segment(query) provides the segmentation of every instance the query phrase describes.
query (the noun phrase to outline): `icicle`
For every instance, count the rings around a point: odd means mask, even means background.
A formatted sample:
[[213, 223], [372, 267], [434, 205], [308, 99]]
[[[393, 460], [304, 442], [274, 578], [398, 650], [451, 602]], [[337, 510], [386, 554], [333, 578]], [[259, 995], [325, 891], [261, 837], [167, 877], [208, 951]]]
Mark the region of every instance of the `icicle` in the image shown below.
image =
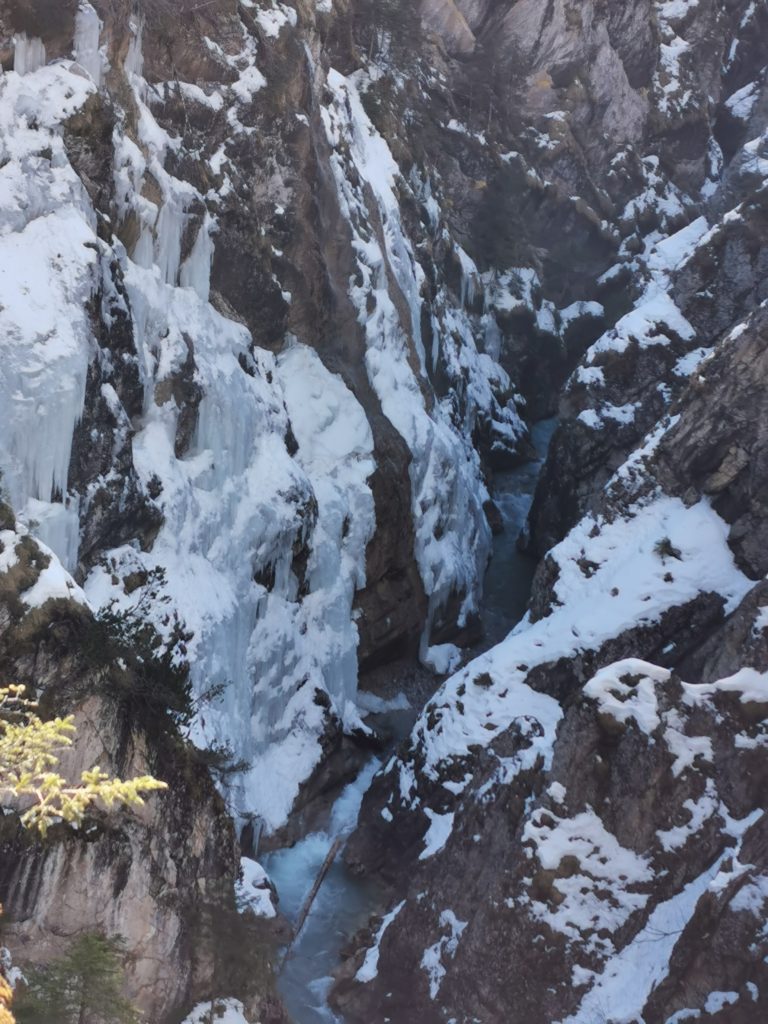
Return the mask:
[[146, 269], [150, 268], [153, 264], [154, 250], [152, 233], [150, 228], [145, 225], [142, 228], [137, 242], [131, 254], [131, 259], [139, 266]]
[[73, 572], [77, 565], [79, 545], [79, 500], [75, 498], [66, 502], [47, 502], [30, 499], [20, 514], [20, 519], [27, 524], [34, 535], [54, 551], [68, 572]]
[[20, 75], [31, 74], [46, 64], [46, 51], [41, 39], [35, 37], [29, 38], [24, 32], [14, 36], [14, 70]]
[[124, 64], [124, 69], [127, 75], [141, 76], [143, 69], [142, 34], [143, 34], [143, 19], [137, 23], [132, 21], [130, 24], [132, 35], [129, 45]]
[[178, 282], [182, 238], [186, 217], [182, 201], [177, 195], [169, 194], [166, 198], [157, 221], [155, 245], [155, 260], [166, 283], [174, 285]]
[[477, 293], [477, 289], [479, 276], [477, 266], [471, 258], [460, 245], [455, 245], [455, 251], [459, 261], [461, 270], [460, 303], [462, 308], [467, 308], [467, 306], [474, 303]]
[[481, 322], [484, 328], [484, 351], [495, 361], [500, 361], [502, 342], [502, 334], [497, 321], [494, 315], [490, 313], [484, 314]]
[[81, 67], [89, 73], [97, 87], [101, 85], [103, 74], [103, 61], [99, 46], [99, 42], [102, 24], [96, 11], [90, 3], [82, 2], [78, 9], [75, 22], [74, 55], [76, 60]]
[[179, 279], [181, 286], [192, 287], [203, 301], [208, 301], [210, 290], [210, 277], [211, 263], [214, 251], [214, 245], [211, 236], [211, 231], [214, 225], [212, 218], [206, 213], [189, 256], [181, 268]]

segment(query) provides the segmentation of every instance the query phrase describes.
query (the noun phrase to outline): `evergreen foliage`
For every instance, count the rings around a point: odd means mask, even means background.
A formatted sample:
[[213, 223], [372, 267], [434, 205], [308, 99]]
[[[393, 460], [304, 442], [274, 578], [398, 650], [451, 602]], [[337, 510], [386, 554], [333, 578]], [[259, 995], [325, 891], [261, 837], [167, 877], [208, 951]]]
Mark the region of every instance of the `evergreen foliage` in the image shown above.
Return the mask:
[[50, 1024], [55, 1021], [59, 1024], [137, 1024], [141, 1017], [135, 1007], [122, 995], [124, 950], [120, 940], [91, 933], [78, 938], [69, 953], [45, 967], [29, 972], [26, 987], [16, 1004], [17, 1024]]
[[[51, 823], [59, 818], [78, 825], [88, 809], [99, 802], [109, 809], [118, 804], [134, 806], [143, 804], [142, 793], [167, 788], [166, 784], [146, 775], [126, 782], [109, 777], [98, 768], [83, 772], [79, 784], [70, 784], [53, 770], [59, 761], [58, 754], [72, 744], [75, 727], [72, 715], [44, 721], [38, 716], [35, 703], [26, 698], [24, 686], [0, 687], [0, 798], [14, 797], [33, 801], [21, 816], [22, 824], [44, 835]], [[71, 952], [61, 960], [31, 974], [27, 991], [18, 1008], [18, 1024], [70, 1024], [133, 1024], [139, 1020], [137, 1012], [121, 993], [123, 978], [120, 941], [86, 934], [77, 940]], [[0, 971], [0, 1024], [17, 1024], [11, 1011], [12, 991]]]
[[97, 666], [109, 668], [110, 691], [117, 696], [126, 717], [130, 722], [140, 722], [145, 729], [157, 736], [176, 736], [179, 731], [189, 727], [196, 711], [186, 656], [186, 645], [191, 637], [175, 614], [168, 612], [164, 624], [165, 637], [161, 637], [152, 621], [153, 613], [169, 599], [162, 593], [165, 580], [164, 570], [157, 568], [144, 574], [136, 583], [142, 590], [135, 606], [129, 610], [107, 607], [85, 625], [80, 640], [80, 649], [88, 661]]

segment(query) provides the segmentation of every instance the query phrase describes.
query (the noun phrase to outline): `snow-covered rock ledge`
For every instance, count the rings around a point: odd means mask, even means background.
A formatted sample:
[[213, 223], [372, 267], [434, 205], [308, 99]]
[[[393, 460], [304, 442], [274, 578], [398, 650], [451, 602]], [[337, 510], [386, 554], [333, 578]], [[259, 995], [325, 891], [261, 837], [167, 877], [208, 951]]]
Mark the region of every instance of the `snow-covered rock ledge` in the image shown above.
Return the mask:
[[[668, 1020], [713, 1013], [722, 992], [741, 1009], [734, 1020], [751, 1020], [768, 980], [764, 959], [768, 951], [762, 925], [768, 893], [768, 865], [761, 851], [767, 834], [763, 790], [766, 780], [765, 746], [768, 742], [768, 674], [748, 668], [708, 683], [686, 684], [666, 668], [628, 658], [598, 671], [553, 730], [548, 715], [561, 716], [557, 703], [542, 694], [517, 695], [517, 724], [493, 741], [486, 756], [476, 753], [459, 786], [447, 777], [441, 784], [452, 805], [450, 833], [425, 863], [418, 839], [400, 840], [400, 864], [409, 880], [396, 882], [397, 901], [375, 934], [376, 945], [342, 971], [333, 998], [349, 1020], [363, 1020], [384, 1002], [397, 1021], [436, 1020], [447, 1011], [455, 1017], [591, 1024], [599, 1013], [616, 1022]], [[418, 836], [402, 811], [383, 814], [390, 827]], [[412, 817], [425, 807], [434, 824], [434, 815], [419, 798], [410, 801]], [[438, 802], [439, 787], [423, 798]]]

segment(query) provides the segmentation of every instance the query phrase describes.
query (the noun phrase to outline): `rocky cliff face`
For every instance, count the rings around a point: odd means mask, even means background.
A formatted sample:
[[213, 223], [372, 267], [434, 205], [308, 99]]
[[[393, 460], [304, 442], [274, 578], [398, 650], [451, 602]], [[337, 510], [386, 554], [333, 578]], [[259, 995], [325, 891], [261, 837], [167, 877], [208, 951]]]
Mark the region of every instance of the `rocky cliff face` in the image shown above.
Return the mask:
[[[305, 782], [346, 735], [365, 731], [355, 701], [358, 673], [405, 653], [444, 673], [461, 663], [457, 644], [476, 640], [493, 472], [531, 456], [526, 423], [558, 409], [562, 421], [532, 511], [526, 544], [541, 560], [528, 617], [506, 641], [450, 678], [425, 711], [410, 741], [374, 783], [349, 860], [388, 879], [393, 899], [336, 989], [349, 1021], [624, 1019], [664, 1020], [682, 1011], [748, 1015], [761, 997], [759, 788], [762, 717], [763, 349], [764, 345], [767, 7], [747, 0], [644, 0], [635, 4], [524, 0], [316, 0], [287, 5], [258, 0], [0, 1], [0, 273], [0, 465], [7, 499], [85, 615], [121, 614], [147, 621], [168, 664], [189, 666], [196, 694], [219, 693], [201, 707], [192, 737], [201, 747], [225, 743], [249, 767], [222, 785], [238, 830], [282, 827]], [[160, 894], [229, 885], [238, 870], [223, 807], [203, 776], [185, 779], [177, 765], [178, 809], [122, 828], [123, 855], [112, 838], [17, 855], [2, 877], [19, 894], [20, 935], [70, 934], [69, 897], [80, 907], [85, 876], [114, 889], [110, 922], [129, 916], [136, 991], [160, 1015], [205, 992], [212, 965], [184, 942], [187, 903]], [[106, 717], [104, 755], [118, 767], [157, 762], [153, 741], [124, 735], [100, 676], [82, 662], [77, 635], [64, 631], [53, 656], [38, 633], [20, 663], [9, 618], [6, 671], [55, 692], [56, 658], [68, 665], [62, 700], [83, 710], [83, 761], [95, 742], [85, 717]], [[647, 971], [619, 1012], [613, 998], [648, 943]], [[6, 592], [23, 609], [30, 584], [9, 566]], [[145, 890], [154, 895], [132, 919], [126, 902]], [[389, 992], [414, 992], [410, 1003], [390, 1007]], [[732, 935], [739, 956], [717, 960]]]
[[[400, 863], [408, 863], [411, 883], [371, 934], [372, 949], [349, 963], [335, 993], [338, 1004], [348, 1020], [440, 1021], [447, 1018], [515, 1021], [674, 1020], [711, 1015], [727, 1021], [751, 1021], [760, 1016], [765, 982], [763, 912], [765, 676], [750, 668], [709, 684], [684, 684], [668, 670], [631, 658], [599, 670], [564, 714], [551, 696], [531, 690], [527, 702], [519, 701], [515, 725], [497, 731], [486, 752], [454, 766], [453, 778], [438, 777], [421, 799], [427, 826], [399, 839]], [[378, 805], [402, 827], [395, 801]], [[483, 724], [497, 726], [495, 714]]]
[[268, 929], [238, 915], [234, 892], [241, 866], [232, 822], [204, 763], [182, 739], [145, 683], [158, 683], [159, 676], [141, 678], [149, 652], [130, 656], [94, 618], [84, 595], [50, 550], [35, 542], [24, 527], [17, 527], [7, 506], [0, 505], [4, 528], [0, 534], [0, 672], [3, 678], [18, 681], [41, 693], [41, 712], [62, 711], [75, 715], [76, 743], [62, 758], [61, 771], [73, 780], [95, 765], [125, 778], [150, 773], [168, 783], [168, 792], [150, 798], [139, 812], [119, 815], [94, 814], [79, 830], [55, 824], [44, 839], [25, 834], [8, 807], [0, 831], [0, 888], [4, 910], [3, 935], [17, 962], [28, 967], [69, 952], [73, 936], [87, 931], [122, 936], [128, 952], [128, 995], [153, 1020], [170, 1019], [181, 1007], [232, 988], [261, 1019], [283, 1021], [266, 962], [274, 943]]
[[[760, 31], [748, 31], [766, 12], [758, 5], [713, 6], [699, 4], [634, 5], [632, 42], [638, 62], [632, 101], [615, 86], [611, 96], [625, 111], [626, 146], [594, 174], [605, 191], [620, 180], [627, 206], [614, 219], [618, 258], [599, 280], [603, 288], [627, 280], [632, 303], [586, 351], [564, 387], [560, 425], [533, 504], [527, 543], [541, 558], [528, 615], [507, 640], [452, 677], [427, 706], [410, 740], [374, 783], [348, 856], [352, 864], [388, 879], [388, 906], [340, 974], [335, 997], [347, 1020], [629, 1021], [754, 1020], [765, 998], [760, 885], [767, 866], [761, 853], [764, 801], [750, 786], [760, 775], [765, 709], [762, 536], [766, 508], [761, 496], [765, 323], [765, 95]], [[532, 51], [562, 52], [570, 37], [555, 4], [529, 15]], [[616, 26], [604, 10], [589, 22], [604, 45], [616, 45]], [[565, 103], [553, 120], [574, 129], [579, 107]], [[517, 4], [508, 18], [522, 17], [525, 4]], [[591, 146], [606, 146], [607, 130]]]
[[[529, 452], [520, 396], [501, 362], [497, 316], [483, 305], [491, 284], [466, 252], [415, 124], [411, 110], [427, 120], [434, 151], [444, 130], [425, 93], [431, 45], [402, 47], [397, 32], [420, 24], [411, 10], [221, 2], [153, 3], [3, 3], [0, 7], [2, 186], [2, 471], [5, 498], [91, 612], [145, 619], [169, 664], [188, 664], [198, 697], [216, 687], [221, 696], [199, 713], [193, 737], [199, 745], [223, 744], [249, 768], [224, 786], [239, 830], [257, 816], [268, 831], [283, 825], [302, 784], [343, 736], [362, 727], [354, 699], [358, 668], [409, 652], [442, 669], [458, 659], [450, 638], [475, 636], [478, 599], [490, 542], [484, 469], [513, 462]], [[165, 919], [148, 947], [141, 933], [158, 910], [152, 901], [122, 929], [139, 964], [133, 983], [146, 1009], [161, 1015], [205, 990], [180, 910]], [[10, 903], [29, 934], [71, 934], [73, 907], [82, 908], [84, 885], [76, 843], [70, 856], [35, 852], [6, 867], [5, 891], [17, 893], [23, 877], [38, 880]], [[127, 893], [175, 891], [180, 870], [169, 853], [147, 859], [141, 832], [127, 861], [144, 864]], [[164, 815], [157, 843], [171, 848], [191, 828], [201, 841], [219, 835], [221, 808], [206, 797], [186, 824]], [[195, 853], [182, 872], [185, 886], [205, 887], [208, 872], [231, 881], [238, 867], [223, 837], [213, 854]], [[94, 891], [95, 923], [112, 930], [128, 898], [100, 899], [111, 868]], [[78, 663], [69, 675], [90, 701], [97, 681]], [[43, 687], [54, 670], [32, 663], [22, 678]], [[107, 748], [122, 750], [122, 736], [107, 707]], [[61, 657], [78, 658], [78, 636], [62, 641]], [[194, 801], [194, 788], [178, 780], [180, 802]], [[13, 576], [7, 592], [23, 604], [23, 588]], [[459, 193], [469, 178], [456, 166], [451, 175]]]

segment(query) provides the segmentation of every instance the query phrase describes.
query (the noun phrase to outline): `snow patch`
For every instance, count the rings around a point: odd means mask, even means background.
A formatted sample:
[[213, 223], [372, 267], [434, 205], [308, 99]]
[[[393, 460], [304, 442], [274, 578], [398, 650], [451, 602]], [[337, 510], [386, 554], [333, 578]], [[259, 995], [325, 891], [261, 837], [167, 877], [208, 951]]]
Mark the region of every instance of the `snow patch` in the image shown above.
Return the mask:
[[656, 683], [665, 683], [670, 677], [670, 672], [636, 659], [627, 659], [599, 671], [583, 688], [584, 696], [595, 700], [600, 714], [609, 716], [623, 725], [631, 718], [645, 735], [650, 735], [659, 724], [658, 705], [656, 697]]
[[258, 917], [273, 918], [277, 914], [268, 877], [264, 869], [258, 862], [246, 857], [242, 857], [240, 862], [242, 876], [236, 884], [236, 896], [239, 905], [248, 909]]
[[[601, 975], [597, 976], [594, 985], [582, 1000], [578, 1010], [564, 1020], [561, 1024], [594, 1024], [606, 1007], [610, 1007], [612, 1020], [617, 1024], [633, 1024], [638, 1019], [651, 992], [668, 975], [671, 956], [680, 934], [692, 917], [699, 899], [714, 882], [723, 863], [734, 855], [734, 849], [727, 849], [709, 868], [669, 899], [659, 904], [651, 914], [645, 927], [618, 953], [610, 959]], [[759, 811], [737, 823], [740, 836], [756, 821], [763, 812]]]
[[270, 9], [259, 10], [256, 15], [256, 20], [266, 35], [272, 38], [276, 38], [285, 26], [295, 27], [297, 23], [297, 13], [295, 9], [282, 4], [278, 4]]
[[440, 852], [445, 846], [452, 832], [455, 814], [451, 813], [439, 814], [425, 807], [424, 812], [430, 821], [429, 827], [423, 838], [424, 842], [424, 848], [419, 856], [419, 860], [425, 860]]
[[366, 951], [365, 959], [355, 975], [355, 981], [362, 983], [367, 983], [373, 980], [378, 974], [378, 964], [380, 953], [380, 944], [385, 933], [402, 909], [407, 901], [403, 900], [391, 911], [385, 915], [376, 933], [373, 946]]
[[446, 968], [443, 962], [443, 956], [452, 959], [455, 955], [458, 947], [459, 941], [467, 923], [458, 920], [452, 910], [446, 909], [441, 914], [439, 920], [440, 928], [448, 930], [433, 945], [425, 949], [420, 964], [421, 968], [426, 972], [429, 980], [429, 986], [430, 996], [432, 1000], [436, 999], [446, 972]]
[[233, 998], [218, 998], [198, 1004], [195, 1008], [184, 1020], [181, 1024], [210, 1024], [211, 1020], [218, 1024], [255, 1024], [245, 1016], [245, 1010], [242, 1002]]
[[606, 830], [600, 818], [590, 809], [569, 818], [557, 818], [551, 811], [536, 810], [526, 824], [521, 839], [532, 844], [526, 851], [528, 857], [535, 857], [543, 869], [557, 871], [565, 859], [574, 861], [579, 866], [554, 879], [553, 886], [559, 896], [549, 904], [527, 897], [523, 900], [532, 916], [578, 943], [579, 950], [591, 954], [611, 955], [614, 951], [613, 943], [604, 933], [613, 934], [624, 925], [631, 915], [645, 906], [649, 898], [647, 892], [636, 891], [638, 886], [653, 881], [653, 873], [647, 858], [621, 846], [615, 837]]

